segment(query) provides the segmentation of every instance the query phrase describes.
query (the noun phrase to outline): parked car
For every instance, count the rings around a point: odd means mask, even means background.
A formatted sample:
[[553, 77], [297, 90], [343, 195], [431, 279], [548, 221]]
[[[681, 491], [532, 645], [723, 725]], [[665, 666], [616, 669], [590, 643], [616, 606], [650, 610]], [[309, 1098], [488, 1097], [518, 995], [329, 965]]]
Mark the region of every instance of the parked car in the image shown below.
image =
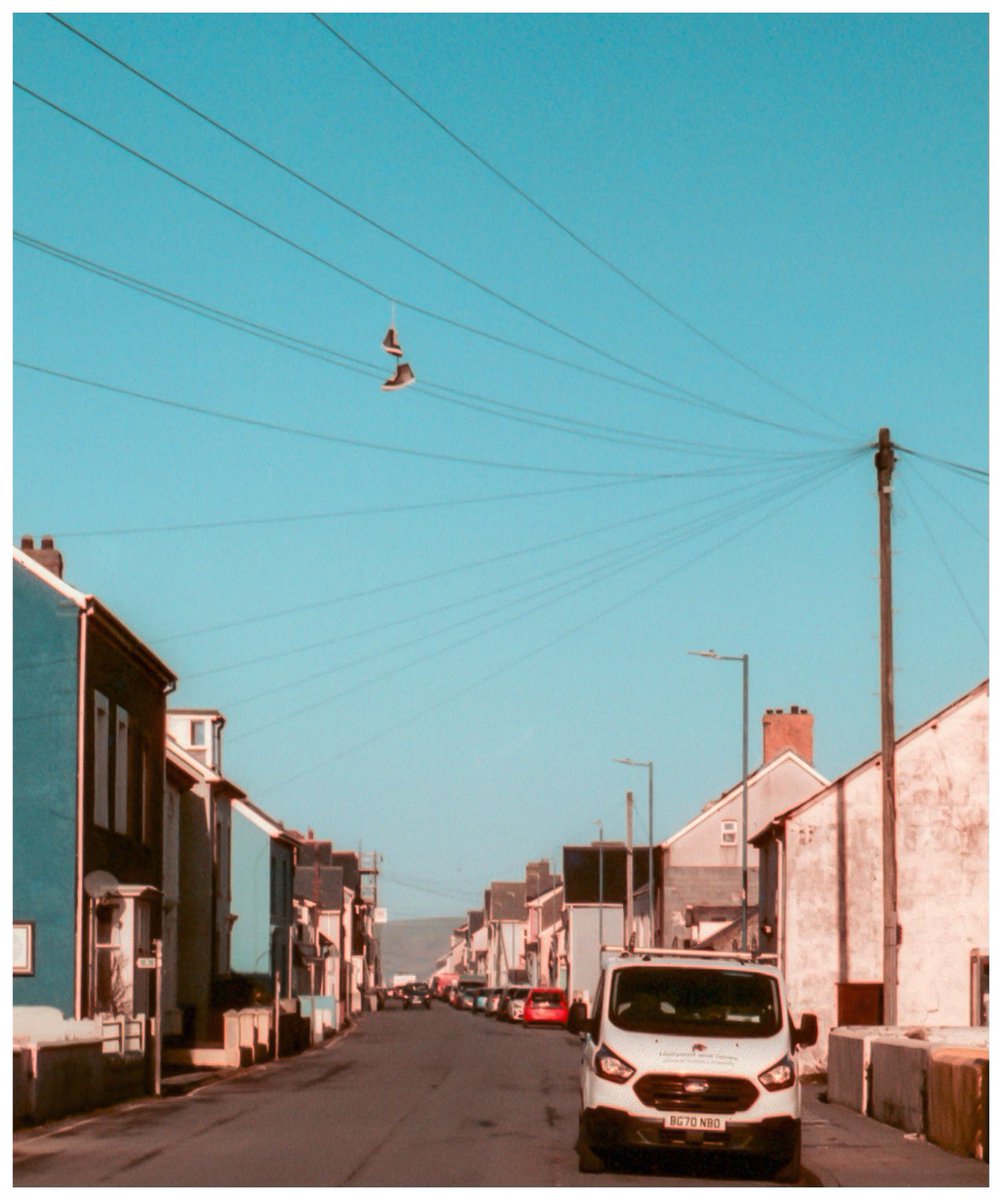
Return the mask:
[[418, 982], [406, 984], [402, 990], [402, 996], [405, 1010], [420, 1005], [426, 1008], [430, 1008], [432, 995], [431, 990], [427, 984]]
[[472, 1010], [473, 1006], [473, 993], [485, 986], [485, 980], [475, 980], [461, 981], [458, 987], [456, 996], [455, 1007], [467, 1010]]
[[507, 998], [504, 1019], [513, 1023], [522, 1021], [524, 1002], [531, 989], [526, 985], [517, 985], [510, 988]]
[[474, 1014], [483, 1013], [486, 1011], [486, 1006], [489, 989], [485, 987], [476, 990], [473, 994], [473, 1010]]
[[493, 1016], [496, 1017], [502, 993], [505, 989], [498, 987], [488, 989], [485, 1004], [485, 1015], [489, 1017]]
[[780, 1182], [798, 1182], [800, 1173], [801, 1135], [800, 1085], [794, 1056], [798, 1047], [814, 1045], [818, 1035], [817, 1018], [808, 1012], [796, 1026], [789, 1013], [784, 980], [778, 968], [751, 961], [750, 955], [636, 950], [604, 963], [590, 1014], [584, 1002], [573, 1003], [567, 1028], [583, 1037], [578, 1153], [581, 1172], [602, 1171], [607, 1155], [624, 1146], [751, 1154], [766, 1161]]
[[526, 1026], [539, 1026], [566, 1027], [569, 1011], [564, 993], [561, 989], [547, 988], [532, 988], [525, 1000], [523, 1012], [523, 1021]]
[[454, 986], [454, 993], [451, 988], [450, 1002], [454, 1008], [464, 1008], [463, 1000], [465, 995], [469, 990], [485, 986], [487, 981], [482, 978], [473, 977], [461, 978], [458, 983]]

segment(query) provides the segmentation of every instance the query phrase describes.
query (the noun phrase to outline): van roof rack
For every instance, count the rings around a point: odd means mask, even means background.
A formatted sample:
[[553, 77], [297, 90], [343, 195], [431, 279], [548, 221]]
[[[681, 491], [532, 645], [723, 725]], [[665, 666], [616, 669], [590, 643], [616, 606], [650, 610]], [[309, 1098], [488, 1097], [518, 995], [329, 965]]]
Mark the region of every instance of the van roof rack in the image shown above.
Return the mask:
[[727, 960], [775, 965], [777, 961], [777, 955], [748, 952], [703, 949], [605, 945], [600, 948], [602, 953], [618, 954], [621, 958], [632, 958], [651, 959], [657, 957], [680, 957], [720, 961]]

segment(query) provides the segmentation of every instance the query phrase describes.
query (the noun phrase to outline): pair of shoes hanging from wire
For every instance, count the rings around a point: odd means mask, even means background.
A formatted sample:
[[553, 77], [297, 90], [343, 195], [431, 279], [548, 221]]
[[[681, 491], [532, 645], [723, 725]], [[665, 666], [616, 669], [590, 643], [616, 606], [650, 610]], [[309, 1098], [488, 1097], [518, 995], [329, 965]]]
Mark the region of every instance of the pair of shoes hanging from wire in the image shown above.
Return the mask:
[[[385, 391], [398, 390], [409, 385], [415, 381], [415, 375], [409, 364], [402, 361], [398, 361], [395, 374], [383, 383], [381, 389]], [[395, 310], [391, 318], [391, 324], [382, 342], [382, 348], [389, 354], [395, 356], [398, 360], [402, 358], [403, 352], [397, 338], [395, 326]]]

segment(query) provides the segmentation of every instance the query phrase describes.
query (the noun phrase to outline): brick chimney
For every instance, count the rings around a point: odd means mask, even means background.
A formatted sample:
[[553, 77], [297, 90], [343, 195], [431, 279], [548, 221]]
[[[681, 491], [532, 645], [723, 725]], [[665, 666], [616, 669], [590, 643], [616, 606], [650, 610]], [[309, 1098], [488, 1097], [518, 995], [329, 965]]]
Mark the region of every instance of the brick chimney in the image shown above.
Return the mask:
[[762, 719], [763, 729], [763, 765], [767, 764], [788, 750], [792, 750], [807, 763], [813, 765], [813, 716], [805, 709], [792, 705], [788, 713], [781, 709], [767, 709]]
[[55, 547], [53, 538], [49, 536], [42, 536], [40, 547], [36, 549], [34, 545], [34, 538], [30, 536], [21, 536], [21, 548], [23, 552], [59, 578], [63, 578], [63, 558], [61, 554]]

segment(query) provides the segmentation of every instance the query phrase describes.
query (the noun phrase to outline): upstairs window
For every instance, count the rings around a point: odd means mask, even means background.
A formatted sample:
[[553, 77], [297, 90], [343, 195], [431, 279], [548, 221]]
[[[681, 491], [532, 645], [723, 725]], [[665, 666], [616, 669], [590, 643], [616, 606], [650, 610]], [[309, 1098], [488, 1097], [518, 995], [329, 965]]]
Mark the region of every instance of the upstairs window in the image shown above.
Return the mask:
[[93, 724], [93, 785], [94, 789], [93, 802], [93, 818], [95, 825], [104, 828], [109, 827], [110, 795], [110, 773], [109, 768], [111, 744], [110, 711], [109, 700], [102, 694], [95, 690], [94, 697]]
[[114, 798], [114, 832], [128, 834], [129, 768], [129, 715], [123, 708], [116, 706], [115, 765]]
[[738, 822], [735, 820], [721, 820], [721, 846], [735, 846], [738, 842]]
[[205, 720], [192, 720], [190, 723], [190, 745], [194, 747], [206, 747]]

